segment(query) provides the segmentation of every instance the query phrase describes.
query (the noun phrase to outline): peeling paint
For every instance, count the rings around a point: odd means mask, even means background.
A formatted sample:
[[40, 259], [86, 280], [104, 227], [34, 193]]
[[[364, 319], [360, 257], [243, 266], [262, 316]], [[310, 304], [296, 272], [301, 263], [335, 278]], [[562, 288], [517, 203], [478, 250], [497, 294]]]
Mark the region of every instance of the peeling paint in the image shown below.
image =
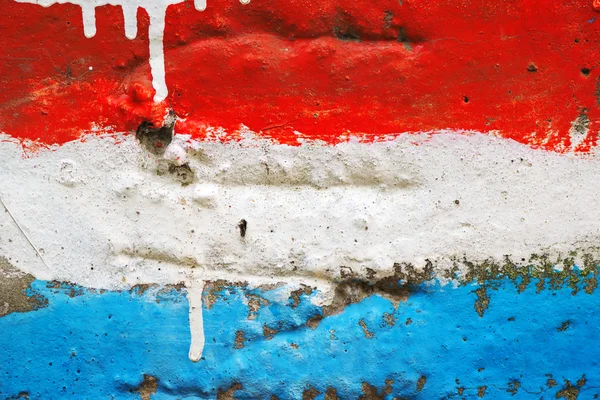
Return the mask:
[[150, 375], [144, 374], [143, 381], [139, 386], [136, 391], [139, 393], [141, 400], [151, 400], [151, 396], [156, 393], [158, 385], [157, 384], [158, 380], [154, 377]]
[[586, 383], [585, 374], [577, 381], [576, 385], [572, 385], [569, 380], [565, 380], [565, 384], [564, 388], [557, 392], [556, 397], [558, 399], [562, 398], [568, 400], [577, 400], [579, 397], [581, 389]]
[[228, 389], [219, 389], [217, 395], [217, 400], [236, 400], [235, 393], [243, 388], [241, 384], [236, 382], [231, 385]]
[[30, 285], [35, 279], [32, 275], [26, 274], [21, 271], [10, 264], [6, 258], [0, 256], [0, 318], [15, 312], [25, 312], [34, 311], [47, 306], [48, 301], [43, 295], [28, 293]]
[[[352, 399], [548, 398], [583, 399], [599, 397], [598, 349], [600, 248], [598, 244], [599, 93], [596, 3], [556, 2], [535, 8], [525, 2], [419, 2], [384, 0], [374, 3], [323, 1], [316, 7], [299, 2], [255, 2], [246, 13], [220, 0], [199, 19], [208, 2], [175, 0], [8, 0], [4, 9], [0, 82], [0, 201], [6, 212], [0, 214], [0, 343], [0, 390], [0, 398], [153, 400], [189, 398]], [[122, 42], [113, 29], [122, 19], [128, 41]]]
[[[307, 296], [302, 295], [296, 307], [291, 307], [289, 292], [298, 289], [275, 285], [259, 292], [243, 285], [222, 284], [210, 308], [203, 307], [208, 340], [201, 360], [195, 364], [185, 360], [189, 342], [187, 292], [184, 287], [147, 286], [128, 291], [91, 290], [62, 283], [33, 281], [29, 293], [48, 298], [48, 306], [33, 313], [13, 313], [0, 319], [0, 339], [39, 353], [34, 366], [43, 377], [34, 387], [28, 387], [22, 376], [32, 366], [8, 347], [0, 348], [0, 372], [5, 378], [0, 384], [0, 397], [14, 397], [26, 388], [31, 398], [81, 398], [92, 385], [120, 399], [139, 398], [138, 389], [156, 390], [151, 398], [197, 394], [211, 398], [228, 395], [238, 398], [256, 398], [268, 393], [271, 398], [300, 398], [312, 387], [324, 398], [422, 398], [465, 397], [502, 398], [513, 395], [523, 398], [592, 398], [600, 380], [594, 365], [600, 355], [595, 347], [581, 346], [580, 342], [596, 336], [598, 297], [584, 293], [572, 296], [573, 287], [567, 285], [537, 292], [537, 277], [524, 290], [508, 278], [482, 282], [494, 295], [482, 317], [473, 308], [479, 283], [442, 285], [434, 280], [414, 285], [410, 297], [398, 304], [378, 293], [374, 293], [322, 319], [314, 329], [306, 329], [305, 323], [324, 308], [311, 302], [318, 290]], [[247, 293], [256, 293], [269, 302], [257, 310], [255, 319], [248, 320]], [[391, 325], [384, 322], [386, 313], [404, 323]], [[108, 348], [120, 348], [120, 359], [112, 359]], [[41, 340], [35, 333], [39, 328], [49, 333]], [[565, 321], [571, 321], [567, 330], [558, 330]], [[366, 337], [361, 321], [374, 336]], [[539, 313], [550, 306], [552, 313]], [[59, 366], [69, 363], [68, 371]]]

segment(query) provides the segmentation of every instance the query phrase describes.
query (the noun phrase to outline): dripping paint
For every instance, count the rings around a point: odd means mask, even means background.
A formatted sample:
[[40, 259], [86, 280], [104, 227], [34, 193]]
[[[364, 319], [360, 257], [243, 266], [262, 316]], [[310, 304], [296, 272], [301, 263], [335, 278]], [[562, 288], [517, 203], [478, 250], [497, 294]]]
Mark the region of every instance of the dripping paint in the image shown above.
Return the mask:
[[[455, 131], [473, 130], [555, 152], [593, 153], [600, 128], [600, 111], [596, 87], [600, 72], [596, 66], [600, 51], [594, 39], [600, 35], [600, 24], [586, 22], [598, 16], [591, 3], [553, 2], [540, 7], [515, 6], [513, 2], [400, 2], [393, 0], [366, 2], [321, 1], [317, 8], [306, 2], [253, 2], [251, 12], [230, 0], [211, 0], [206, 13], [196, 11], [206, 7], [205, 1], [143, 3], [144, 7], [168, 8], [166, 17], [150, 20], [137, 2], [120, 2], [122, 7], [101, 7], [96, 10], [98, 32], [93, 41], [81, 34], [80, 7], [54, 6], [47, 9], [9, 0], [1, 23], [4, 56], [0, 73], [0, 130], [20, 140], [52, 145], [65, 143], [93, 130], [107, 133], [135, 131], [145, 120], [160, 126], [167, 106], [180, 116], [178, 131], [203, 140], [218, 131], [222, 140], [237, 140], [246, 128], [264, 137], [293, 146], [306, 139], [340, 144], [353, 134], [368, 142], [399, 133], [451, 129]], [[135, 7], [140, 30], [148, 31], [145, 24], [165, 19], [164, 44], [166, 77], [157, 98], [164, 96], [167, 79], [169, 97], [160, 103], [153, 103], [152, 75], [163, 75], [143, 61], [150, 57], [147, 45], [129, 44], [114, 22], [126, 15], [126, 37], [135, 36]], [[160, 46], [152, 53], [162, 53], [161, 40], [152, 42]], [[41, 0], [43, 5], [64, 0]], [[81, 112], [71, 113], [73, 103]], [[77, 19], [73, 25], [67, 26], [71, 17]]]
[[[388, 379], [393, 381], [387, 397], [419, 399], [462, 398], [477, 399], [482, 387], [486, 387], [484, 399], [562, 399], [569, 381], [581, 399], [591, 399], [600, 392], [599, 346], [591, 345], [598, 337], [600, 297], [580, 292], [573, 297], [571, 288], [537, 291], [533, 280], [522, 293], [509, 280], [500, 282], [490, 294], [490, 304], [481, 318], [473, 307], [477, 299], [476, 286], [443, 287], [434, 282], [416, 287], [407, 301], [395, 304], [377, 294], [346, 307], [340, 314], [327, 317], [313, 329], [305, 324], [322, 311], [310, 302], [313, 295], [302, 296], [296, 308], [278, 292], [283, 288], [263, 291], [234, 286], [215, 293], [216, 300], [204, 309], [208, 338], [202, 362], [194, 364], [181, 357], [188, 345], [186, 290], [153, 286], [145, 291], [108, 291], [101, 294], [94, 290], [66, 285], [58, 288], [51, 282], [33, 281], [30, 294], [48, 298], [48, 307], [29, 313], [14, 313], [0, 319], [0, 339], [12, 346], [0, 346], [0, 398], [17, 398], [17, 394], [27, 389], [30, 399], [141, 399], [136, 389], [146, 373], [158, 378], [157, 390], [152, 399], [182, 399], [217, 398], [218, 392], [239, 381], [241, 387], [233, 398], [264, 398], [266, 394], [282, 399], [301, 399], [309, 384], [322, 394], [330, 387], [335, 388], [339, 399], [358, 399], [362, 394], [363, 382], [382, 389]], [[254, 294], [270, 302], [249, 318], [250, 308], [245, 299]], [[264, 337], [264, 325], [279, 330], [271, 338]], [[362, 320], [373, 336], [368, 338], [359, 324]], [[246, 340], [241, 344], [235, 340], [241, 331]], [[428, 381], [419, 387], [416, 382], [424, 375]]]
[[189, 319], [191, 340], [189, 352], [189, 358], [191, 361], [198, 362], [202, 356], [203, 348], [204, 350], [205, 339], [203, 323], [202, 304], [202, 300], [204, 284], [203, 280], [195, 277], [197, 271], [195, 268], [192, 272], [192, 277], [188, 284]]
[[[93, 369], [97, 359], [103, 364], [82, 389], [105, 389], [102, 394], [135, 389], [141, 375], [151, 371], [162, 380], [158, 391], [181, 390], [168, 379], [186, 374], [183, 393], [199, 381], [203, 391], [214, 393], [240, 376], [246, 397], [271, 392], [285, 398], [301, 398], [303, 386], [314, 383], [321, 394], [340, 379], [355, 377], [357, 381], [338, 388], [341, 398], [358, 398], [363, 381], [377, 386], [393, 378], [398, 396], [430, 398], [463, 393], [473, 398], [480, 390], [499, 398], [511, 391], [559, 398], [564, 386], [582, 392], [596, 390], [595, 353], [586, 354], [578, 341], [597, 342], [596, 296], [559, 291], [538, 293], [531, 285], [521, 292], [497, 282], [459, 286], [434, 282], [415, 287], [406, 301], [391, 303], [375, 294], [330, 316], [316, 295], [331, 301], [336, 292], [326, 284], [340, 281], [348, 271], [361, 276], [387, 272], [401, 262], [422, 267], [430, 257], [447, 264], [460, 255], [479, 261], [546, 251], [558, 255], [597, 235], [597, 146], [599, 115], [597, 25], [592, 5], [558, 2], [535, 9], [512, 2], [364, 2], [323, 1], [315, 8], [306, 2], [260, 3], [251, 13], [227, 0], [211, 0], [208, 12], [206, 0], [147, 0], [10, 0], [7, 21], [15, 21], [33, 10], [37, 16], [20, 25], [3, 22], [15, 38], [30, 39], [19, 47], [5, 39], [0, 75], [0, 134], [0, 193], [17, 218], [0, 214], [0, 253], [37, 279], [31, 290], [50, 300], [47, 310], [0, 319], [0, 341], [16, 344], [0, 351], [0, 396], [17, 394], [33, 363], [43, 378], [31, 398], [49, 398], [74, 383], [54, 385], [65, 376], [77, 382], [76, 362]], [[143, 121], [162, 125], [167, 105], [178, 117], [176, 133], [162, 158], [147, 153], [131, 134]], [[83, 26], [75, 27], [74, 41], [60, 49], [68, 29], [35, 30], [41, 14], [60, 20], [62, 11], [17, 3], [48, 5], [70, 3], [81, 8]], [[137, 37], [140, 7], [148, 13], [149, 61], [140, 65], [119, 28], [109, 32], [104, 22], [124, 19], [125, 38]], [[56, 146], [27, 158], [19, 147], [27, 140]], [[184, 166], [196, 180], [182, 184], [174, 173]], [[61, 293], [60, 282], [75, 282], [78, 295]], [[151, 285], [155, 295], [136, 293], [135, 285]], [[31, 328], [48, 336], [46, 344], [27, 334]], [[21, 347], [35, 355], [24, 360], [13, 355]], [[105, 369], [112, 382], [105, 386], [97, 379]], [[569, 370], [557, 359], [560, 354], [570, 354]], [[590, 153], [588, 158], [544, 152]], [[264, 297], [257, 309], [247, 295]], [[363, 376], [360, 367], [373, 365], [373, 373]], [[53, 375], [59, 359], [68, 367]], [[214, 281], [228, 282], [220, 295]], [[538, 319], [538, 312], [549, 309], [552, 316]], [[308, 321], [326, 315], [316, 328]], [[274, 296], [281, 281], [289, 288]], [[53, 271], [43, 269], [42, 252]], [[25, 230], [37, 246], [26, 244]], [[307, 285], [313, 293], [297, 295]], [[84, 112], [72, 113], [74, 104]]]
[[[163, 43], [166, 12], [170, 5], [177, 4], [185, 0], [76, 0], [14, 0], [21, 3], [30, 3], [48, 7], [54, 4], [70, 3], [81, 6], [84, 31], [84, 35], [88, 38], [94, 37], [96, 33], [96, 27], [95, 8], [106, 5], [121, 6], [124, 18], [124, 24], [125, 36], [129, 39], [134, 39], [137, 35], [137, 8], [144, 8], [150, 17], [149, 34], [149, 43], [150, 57], [149, 61], [152, 77], [152, 85], [155, 90], [154, 102], [161, 102], [168, 96], [168, 90], [165, 75], [164, 48]], [[204, 11], [206, 7], [206, 0], [194, 0], [195, 7], [200, 11]], [[239, 0], [243, 4], [249, 4], [250, 0]]]

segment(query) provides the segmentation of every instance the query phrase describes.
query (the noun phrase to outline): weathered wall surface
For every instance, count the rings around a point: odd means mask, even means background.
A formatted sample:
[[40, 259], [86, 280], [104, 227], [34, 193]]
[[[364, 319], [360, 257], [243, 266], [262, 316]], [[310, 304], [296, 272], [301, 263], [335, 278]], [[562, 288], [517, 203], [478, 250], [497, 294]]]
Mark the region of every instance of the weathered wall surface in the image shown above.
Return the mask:
[[0, 398], [59, 399], [247, 399], [538, 398], [591, 399], [600, 395], [598, 294], [600, 213], [597, 146], [600, 111], [598, 92], [599, 26], [596, 1], [385, 1], [373, 2], [307, 1], [97, 0], [0, 0], [0, 224]]

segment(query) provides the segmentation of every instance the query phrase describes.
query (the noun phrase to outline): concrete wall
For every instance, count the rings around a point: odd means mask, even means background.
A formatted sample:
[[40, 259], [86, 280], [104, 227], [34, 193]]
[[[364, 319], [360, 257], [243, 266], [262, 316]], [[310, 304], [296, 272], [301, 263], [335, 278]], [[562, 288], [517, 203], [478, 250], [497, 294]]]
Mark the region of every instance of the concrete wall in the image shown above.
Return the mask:
[[596, 157], [599, 124], [597, 14], [592, 1], [461, 1], [302, 2], [262, 1], [98, 0], [46, 1], [2, 0], [4, 16], [0, 22], [0, 268], [0, 398], [57, 399], [304, 399], [597, 398], [600, 385], [597, 348], [600, 209], [598, 203], [600, 161]]

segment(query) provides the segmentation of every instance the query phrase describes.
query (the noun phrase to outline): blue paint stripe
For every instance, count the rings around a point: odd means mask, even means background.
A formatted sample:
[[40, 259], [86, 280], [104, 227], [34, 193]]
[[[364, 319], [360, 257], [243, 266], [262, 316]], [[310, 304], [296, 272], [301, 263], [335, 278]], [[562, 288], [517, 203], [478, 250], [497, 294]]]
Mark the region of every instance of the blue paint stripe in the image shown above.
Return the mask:
[[[401, 303], [397, 309], [386, 299], [374, 296], [346, 307], [342, 314], [327, 317], [313, 330], [305, 326], [306, 321], [322, 311], [305, 298], [296, 309], [279, 301], [277, 291], [255, 292], [270, 301], [270, 305], [262, 307], [254, 320], [249, 320], [245, 289], [234, 287], [226, 288], [211, 308], [204, 310], [206, 345], [203, 360], [195, 364], [187, 359], [189, 342], [188, 309], [185, 291], [151, 289], [142, 294], [134, 292], [98, 292], [81, 289], [81, 295], [70, 297], [71, 287], [52, 288], [45, 282], [35, 281], [31, 290], [49, 299], [48, 307], [34, 312], [10, 314], [0, 320], [0, 399], [28, 391], [30, 399], [139, 399], [135, 391], [146, 373], [158, 378], [158, 391], [151, 399], [184, 399], [215, 398], [219, 388], [226, 389], [237, 381], [244, 387], [235, 394], [237, 398], [265, 398], [272, 394], [281, 399], [300, 399], [304, 390], [311, 386], [323, 394], [328, 387], [335, 387], [340, 398], [351, 399], [362, 395], [362, 383], [366, 382], [382, 390], [387, 379], [393, 379], [392, 392], [385, 398], [404, 397], [423, 399], [460, 398], [457, 388], [464, 388], [462, 397], [475, 399], [481, 387], [486, 386], [484, 399], [505, 399], [516, 389], [516, 398], [555, 398], [568, 379], [573, 386], [585, 375], [580, 399], [593, 398], [600, 388], [600, 349], [595, 344], [599, 337], [599, 296], [582, 292], [574, 296], [569, 289], [536, 291], [534, 283], [519, 294], [512, 283], [505, 279], [487, 291], [491, 303], [481, 318], [474, 309], [477, 286], [452, 287], [435, 284], [417, 286], [406, 303]], [[245, 331], [244, 348], [233, 349], [237, 330]], [[272, 339], [266, 341], [263, 330], [265, 325], [279, 331]], [[394, 327], [387, 324], [383, 313], [392, 314], [396, 321]], [[422, 376], [427, 379], [421, 391], [417, 391], [417, 382]], [[366, 338], [360, 320], [374, 337]], [[557, 386], [548, 387], [549, 379], [555, 379]]]

